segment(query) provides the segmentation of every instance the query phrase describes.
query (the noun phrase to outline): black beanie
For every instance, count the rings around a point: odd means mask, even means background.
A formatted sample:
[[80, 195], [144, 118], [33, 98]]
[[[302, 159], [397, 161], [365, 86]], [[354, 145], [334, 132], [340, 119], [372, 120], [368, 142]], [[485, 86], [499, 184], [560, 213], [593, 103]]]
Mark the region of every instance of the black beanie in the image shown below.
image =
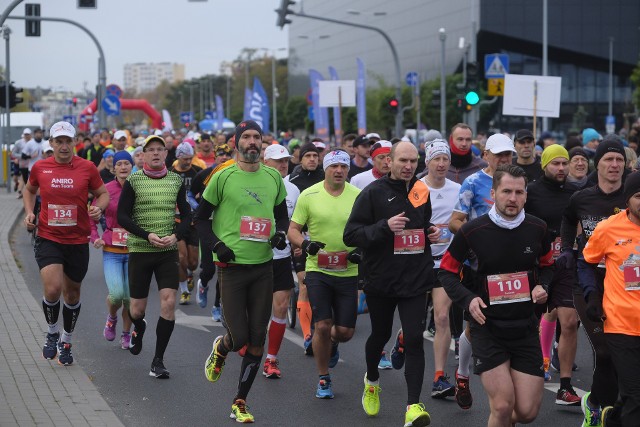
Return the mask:
[[247, 130], [257, 130], [262, 138], [263, 132], [261, 128], [258, 123], [252, 120], [245, 120], [238, 124], [235, 130], [235, 140], [237, 145], [240, 140], [241, 135]]
[[621, 141], [617, 136], [613, 135], [607, 135], [603, 141], [601, 141], [595, 151], [594, 162], [594, 166], [597, 168], [598, 163], [603, 156], [607, 153], [612, 152], [621, 154], [623, 157], [626, 164], [626, 154], [623, 145]]
[[624, 188], [624, 194], [625, 202], [627, 202], [635, 193], [640, 192], [640, 172], [637, 171], [628, 175], [625, 181]]
[[319, 153], [317, 147], [312, 143], [310, 142], [305, 144], [300, 148], [299, 155], [299, 161], [301, 161], [301, 160], [307, 152], [312, 152]]
[[569, 158], [571, 159], [576, 156], [581, 156], [588, 160], [590, 158], [589, 157], [586, 151], [581, 147], [573, 147], [573, 148], [569, 150], [568, 155], [569, 153]]

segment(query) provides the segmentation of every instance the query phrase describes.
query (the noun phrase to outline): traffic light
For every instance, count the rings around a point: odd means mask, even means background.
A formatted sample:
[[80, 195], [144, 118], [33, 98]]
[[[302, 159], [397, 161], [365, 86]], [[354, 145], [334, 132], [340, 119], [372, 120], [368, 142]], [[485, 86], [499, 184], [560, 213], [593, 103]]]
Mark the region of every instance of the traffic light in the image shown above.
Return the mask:
[[78, 0], [77, 5], [78, 8], [97, 8], [97, 0]]
[[387, 107], [394, 115], [398, 113], [399, 101], [395, 98], [390, 98], [387, 103]]
[[23, 98], [19, 95], [23, 92], [23, 88], [16, 88], [15, 86], [11, 85], [10, 84], [9, 91], [10, 89], [9, 98], [9, 108], [12, 108], [19, 104], [23, 102]]
[[[27, 37], [39, 37], [41, 34], [41, 20], [25, 20], [25, 28]], [[25, 16], [28, 17], [32, 16], [35, 17], [40, 17], [40, 4], [25, 4]]]
[[72, 99], [72, 104], [75, 108], [77, 105], [77, 98], [75, 97], [73, 98]]
[[457, 95], [456, 102], [456, 109], [461, 112], [465, 112], [467, 107], [466, 102], [464, 98], [465, 94], [460, 93]]
[[471, 110], [472, 106], [476, 105], [480, 100], [478, 92], [478, 88], [479, 68], [477, 62], [471, 62], [467, 64], [466, 72], [467, 71], [466, 79], [465, 94], [465, 101], [467, 105], [467, 111]]
[[6, 93], [7, 88], [5, 83], [3, 82], [0, 87], [0, 107], [5, 108], [6, 108]]
[[294, 14], [294, 11], [289, 8], [295, 4], [295, 1], [289, 0], [281, 0], [279, 9], [274, 10], [277, 12], [278, 16], [276, 25], [283, 29], [285, 25], [289, 24], [293, 21], [287, 19], [287, 15]]

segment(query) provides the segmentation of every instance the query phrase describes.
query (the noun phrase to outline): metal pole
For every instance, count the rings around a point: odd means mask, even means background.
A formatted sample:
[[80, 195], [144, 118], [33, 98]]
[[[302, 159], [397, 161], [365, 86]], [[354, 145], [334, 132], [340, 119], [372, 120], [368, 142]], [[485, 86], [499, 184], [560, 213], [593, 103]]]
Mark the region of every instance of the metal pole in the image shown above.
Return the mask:
[[[477, 25], [476, 16], [479, 11], [479, 8], [476, 4], [476, 0], [471, 0], [471, 27], [472, 31], [470, 45], [470, 56], [469, 58], [470, 62], [477, 62]], [[474, 107], [468, 116], [468, 120], [467, 124], [472, 128], [472, 132], [477, 132], [477, 118], [479, 114], [479, 107]]]
[[277, 107], [276, 100], [277, 96], [276, 77], [276, 65], [275, 50], [272, 57], [272, 95], [273, 113], [272, 111], [273, 119], [273, 134], [276, 140], [278, 136], [277, 131]]
[[368, 25], [360, 24], [328, 18], [322, 16], [308, 15], [301, 11], [295, 13], [291, 13], [291, 15], [328, 22], [360, 28], [377, 32], [385, 39], [391, 50], [395, 66], [396, 88], [396, 98], [398, 101], [398, 112], [395, 118], [395, 132], [397, 137], [401, 137], [402, 130], [403, 112], [401, 94], [401, 79], [399, 58], [395, 46], [387, 33], [378, 28]]
[[210, 109], [213, 109], [215, 105], [214, 88], [213, 90], [214, 82], [213, 77], [211, 77], [211, 78], [209, 81], [209, 93], [210, 105]]
[[202, 83], [199, 82], [199, 106], [200, 104], [199, 112], [200, 113], [199, 115], [201, 121], [204, 117], [204, 109], [203, 111], [204, 103], [204, 98], [203, 87]]
[[0, 27], [3, 26], [3, 25], [9, 14], [16, 6], [22, 2], [22, 0], [15, 0], [10, 3], [0, 16]]
[[420, 142], [420, 136], [419, 132], [420, 128], [421, 104], [420, 99], [420, 84], [421, 86], [420, 78], [420, 74], [418, 73], [415, 89], [416, 105], [416, 146], [420, 147], [419, 146]]
[[[193, 115], [194, 115], [194, 110], [193, 97], [193, 93], [194, 85], [192, 82], [190, 85], [190, 116]], [[190, 117], [190, 121], [191, 121], [191, 117]], [[190, 124], [191, 127], [191, 122]]]
[[[11, 31], [9, 27], [5, 26], [3, 29], [3, 36], [5, 40], [6, 50], [5, 90], [5, 103], [6, 107], [5, 110], [6, 114], [5, 127], [5, 137], [4, 141], [7, 151], [11, 143], [10, 138], [11, 130], [10, 109], [9, 105], [10, 99], [10, 91], [9, 89], [11, 84], [10, 75], [10, 37]], [[9, 167], [10, 162], [8, 152], [7, 154], [7, 160], [3, 166], [7, 175], [7, 179], [6, 183], [7, 193], [11, 191]]]
[[[542, 47], [542, 75], [547, 77], [548, 73], [548, 0], [543, 0], [543, 8]], [[543, 117], [542, 122], [542, 131], [548, 131], [548, 117]], [[534, 139], [536, 136], [534, 133]]]
[[609, 37], [609, 82], [608, 113], [609, 117], [613, 115], [612, 105], [613, 103], [613, 49], [614, 37]]
[[[28, 17], [14, 17], [4, 16], [4, 13], [0, 18], [0, 24], [4, 22], [4, 19], [29, 20], [60, 22], [68, 23], [77, 27], [84, 31], [94, 42], [99, 52], [98, 73], [98, 86], [96, 96], [96, 108], [98, 109], [99, 121], [102, 126], [105, 126], [106, 122], [106, 116], [104, 111], [101, 107], [101, 102], [106, 92], [106, 69], [104, 52], [97, 38], [84, 26], [77, 22], [62, 18]], [[14, 6], [10, 6], [5, 12], [6, 16]], [[16, 0], [16, 5], [21, 1]]]
[[440, 130], [443, 137], [446, 133], [446, 85], [445, 62], [445, 49], [446, 33], [444, 28], [440, 28], [439, 32], [439, 36], [441, 43], [441, 58], [440, 93]]
[[230, 106], [231, 86], [231, 82], [229, 74], [227, 77], [226, 86], [226, 111], [227, 117], [230, 117]]

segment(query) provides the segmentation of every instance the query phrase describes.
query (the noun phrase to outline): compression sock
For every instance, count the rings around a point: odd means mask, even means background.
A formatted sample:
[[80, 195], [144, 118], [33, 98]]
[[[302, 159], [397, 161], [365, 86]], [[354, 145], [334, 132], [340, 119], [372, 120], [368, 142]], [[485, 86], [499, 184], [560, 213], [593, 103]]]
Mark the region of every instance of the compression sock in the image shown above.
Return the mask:
[[175, 320], [168, 320], [162, 317], [159, 317], [156, 329], [156, 334], [157, 338], [156, 342], [155, 357], [163, 359], [165, 351], [169, 341], [175, 325]]
[[270, 323], [268, 335], [268, 351], [267, 358], [276, 359], [278, 353], [285, 333], [286, 327], [286, 320], [277, 318], [273, 316]]
[[43, 296], [42, 305], [46, 321], [48, 325], [48, 333], [53, 334], [59, 332], [58, 321], [60, 309], [60, 300], [53, 302], [48, 302]]
[[458, 375], [469, 378], [470, 372], [469, 367], [472, 355], [472, 350], [471, 345], [467, 337], [465, 332], [463, 332], [460, 337], [459, 342], [459, 358]]
[[302, 331], [304, 337], [311, 335], [311, 331], [312, 311], [309, 301], [298, 301], [297, 304], [298, 317]]
[[540, 321], [540, 341], [542, 352], [543, 357], [550, 359], [551, 355], [551, 348], [555, 334], [556, 322], [546, 320], [543, 315]]
[[63, 342], [70, 343], [72, 334], [75, 328], [76, 323], [78, 318], [81, 306], [81, 302], [78, 302], [74, 305], [69, 305], [65, 302], [63, 305], [63, 333], [60, 340]]
[[237, 399], [241, 399], [246, 401], [247, 396], [255, 379], [259, 366], [261, 360], [261, 356], [255, 356], [247, 352], [243, 358], [242, 362], [237, 394], [234, 400]]

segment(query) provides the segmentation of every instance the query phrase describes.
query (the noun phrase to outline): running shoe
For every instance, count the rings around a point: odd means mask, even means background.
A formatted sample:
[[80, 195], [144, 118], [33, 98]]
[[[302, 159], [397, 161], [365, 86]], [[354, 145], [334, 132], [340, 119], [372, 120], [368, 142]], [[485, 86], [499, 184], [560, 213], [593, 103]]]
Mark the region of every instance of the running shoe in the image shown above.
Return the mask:
[[321, 376], [318, 384], [316, 393], [316, 397], [322, 399], [333, 399], [334, 395], [332, 389], [331, 379], [329, 375]]
[[124, 350], [128, 350], [130, 347], [131, 336], [129, 332], [123, 332], [121, 336], [121, 341], [120, 339], [121, 347]]
[[562, 388], [558, 390], [555, 403], [558, 405], [569, 406], [576, 406], [580, 405], [581, 401], [580, 397], [576, 394], [575, 390], [571, 387], [567, 388]]
[[218, 322], [220, 322], [222, 317], [221, 308], [219, 307], [213, 306], [211, 312], [213, 321]]
[[308, 356], [313, 356], [312, 336], [308, 334], [305, 338], [303, 345], [304, 349], [304, 354]]
[[450, 379], [447, 375], [439, 376], [437, 381], [433, 382], [431, 397], [437, 399], [441, 399], [455, 395], [455, 386], [447, 381]]
[[544, 359], [543, 357], [544, 378], [545, 383], [546, 382], [550, 382], [551, 380], [551, 374], [549, 370], [550, 368], [550, 359], [545, 357]]
[[263, 375], [267, 378], [273, 379], [277, 379], [281, 377], [281, 371], [279, 370], [278, 363], [277, 359], [266, 358], [263, 366]]
[[187, 279], [187, 288], [189, 292], [192, 292], [194, 288], [194, 283], [193, 276], [194, 275], [190, 274]]
[[53, 360], [56, 356], [58, 351], [57, 346], [59, 340], [60, 334], [58, 333], [51, 334], [47, 332], [45, 343], [43, 347], [43, 357], [48, 360]]
[[203, 287], [202, 284], [201, 280], [199, 278], [197, 285], [197, 291], [196, 298], [197, 302], [201, 308], [205, 308], [207, 305], [207, 297], [209, 288], [208, 287]]
[[104, 338], [108, 341], [113, 341], [115, 338], [116, 334], [116, 330], [117, 318], [113, 319], [112, 319], [110, 315], [108, 315], [104, 329], [103, 334]]
[[429, 337], [434, 337], [436, 332], [435, 325], [432, 324], [425, 330], [423, 335], [425, 334]]
[[68, 366], [72, 364], [74, 360], [71, 350], [72, 344], [60, 341], [58, 343], [58, 363], [64, 366]]
[[404, 365], [405, 362], [404, 345], [402, 329], [399, 329], [396, 338], [395, 343], [391, 351], [391, 362], [394, 369], [401, 369]]
[[226, 356], [222, 356], [218, 351], [218, 346], [223, 338], [222, 334], [214, 340], [213, 345], [212, 351], [205, 364], [205, 375], [210, 382], [215, 382], [219, 379], [223, 369], [225, 362]]
[[164, 367], [163, 360], [158, 357], [154, 357], [149, 374], [151, 376], [160, 379], [168, 379], [171, 373]]
[[378, 415], [380, 408], [380, 399], [379, 394], [382, 388], [378, 385], [372, 385], [368, 383], [367, 378], [365, 372], [364, 381], [364, 389], [362, 397], [362, 405], [365, 412], [368, 416], [373, 417]]
[[141, 352], [142, 348], [142, 341], [144, 334], [146, 330], [146, 320], [143, 319], [142, 328], [138, 330], [134, 327], [133, 331], [131, 334], [130, 345], [129, 350], [132, 355], [137, 355]]
[[[550, 363], [550, 367], [557, 372], [561, 371], [560, 370], [560, 365], [557, 346], [556, 348], [555, 344], [552, 350], [552, 357]], [[578, 371], [579, 369], [578, 365], [574, 362], [572, 366], [572, 371]]]
[[380, 360], [378, 364], [378, 369], [383, 370], [388, 370], [393, 368], [392, 364], [387, 357], [387, 355], [385, 351], [381, 352], [381, 356]]
[[329, 368], [333, 368], [337, 365], [340, 356], [338, 348], [338, 343], [333, 343], [332, 341], [330, 360], [329, 358], [328, 366]]
[[422, 427], [430, 425], [430, 416], [422, 403], [417, 403], [409, 406], [406, 412], [405, 417], [405, 422], [404, 427]]
[[182, 305], [188, 305], [190, 302], [190, 298], [191, 296], [189, 292], [182, 292], [180, 297], [179, 304]]
[[240, 399], [236, 399], [232, 406], [232, 411], [230, 415], [230, 419], [235, 419], [239, 423], [254, 423], [254, 417], [248, 411], [248, 406], [244, 400]]
[[455, 360], [459, 360], [459, 338], [455, 338], [454, 341], [454, 354]]
[[601, 421], [602, 427], [607, 427], [608, 423], [613, 422], [614, 420], [618, 421], [618, 426], [619, 424], [619, 415], [616, 410], [615, 412], [613, 406], [608, 406], [601, 409]]
[[471, 408], [473, 401], [472, 395], [470, 391], [469, 384], [469, 378], [459, 376], [456, 369], [455, 377], [456, 381], [455, 396], [456, 401], [461, 408], [465, 410]]
[[592, 392], [589, 392], [584, 394], [581, 400], [581, 407], [584, 417], [582, 427], [602, 427], [601, 418], [601, 411], [600, 407], [594, 408], [589, 407], [588, 402], [588, 398]]

